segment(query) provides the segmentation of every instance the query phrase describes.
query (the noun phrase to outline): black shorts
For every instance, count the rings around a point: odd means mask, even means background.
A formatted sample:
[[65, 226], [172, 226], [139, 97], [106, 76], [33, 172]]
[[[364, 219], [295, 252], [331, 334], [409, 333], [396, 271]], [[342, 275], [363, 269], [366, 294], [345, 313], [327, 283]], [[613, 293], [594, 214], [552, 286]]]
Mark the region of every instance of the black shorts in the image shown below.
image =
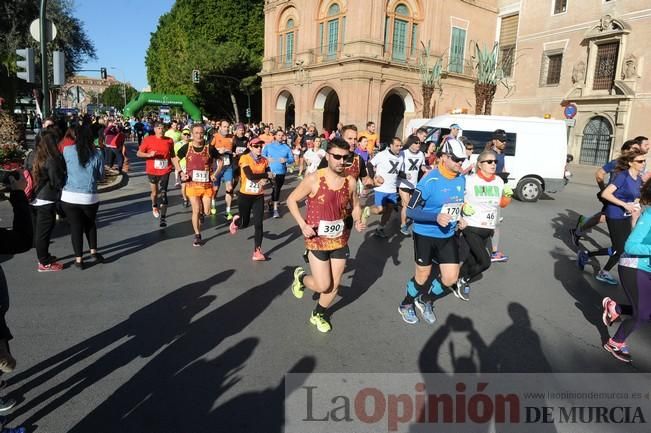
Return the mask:
[[335, 250], [321, 251], [323, 250], [305, 250], [303, 257], [305, 262], [309, 264], [308, 255], [310, 251], [318, 260], [323, 261], [328, 261], [332, 259], [348, 259], [350, 254], [348, 245]]
[[169, 182], [170, 173], [167, 173], [163, 175], [153, 175], [149, 174], [148, 177], [150, 184], [157, 184], [160, 191], [167, 191]]
[[448, 238], [437, 238], [425, 236], [413, 232], [415, 261], [418, 266], [429, 266], [433, 263], [444, 264], [459, 264], [459, 245], [457, 236], [455, 235]]

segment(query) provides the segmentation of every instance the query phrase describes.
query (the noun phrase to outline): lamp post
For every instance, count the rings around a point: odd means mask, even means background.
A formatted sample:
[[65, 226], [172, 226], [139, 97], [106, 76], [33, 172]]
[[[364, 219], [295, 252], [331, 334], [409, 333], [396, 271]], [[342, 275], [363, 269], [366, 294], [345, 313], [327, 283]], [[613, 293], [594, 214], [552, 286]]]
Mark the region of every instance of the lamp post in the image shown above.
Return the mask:
[[126, 85], [125, 81], [126, 79], [124, 71], [120, 68], [111, 66], [110, 69], [116, 70], [120, 72], [122, 75], [122, 79], [123, 95], [124, 105], [122, 111], [123, 111], [125, 106], [127, 105], [126, 96]]

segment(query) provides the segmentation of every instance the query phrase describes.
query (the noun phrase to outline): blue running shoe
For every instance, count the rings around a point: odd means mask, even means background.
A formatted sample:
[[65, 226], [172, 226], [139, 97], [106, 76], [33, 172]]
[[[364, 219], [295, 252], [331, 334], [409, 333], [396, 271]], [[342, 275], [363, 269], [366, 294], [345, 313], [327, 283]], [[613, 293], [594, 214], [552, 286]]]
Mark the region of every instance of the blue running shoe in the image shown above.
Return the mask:
[[618, 281], [607, 271], [603, 270], [600, 270], [595, 277], [597, 280], [611, 285], [618, 285]]
[[423, 302], [420, 296], [415, 299], [415, 305], [419, 310], [423, 319], [428, 323], [431, 324], [435, 323], [436, 317], [434, 313], [432, 304], [429, 302]]
[[585, 266], [589, 261], [589, 257], [586, 251], [580, 249], [577, 255], [577, 265], [580, 270], [583, 270]]
[[458, 298], [464, 301], [470, 301], [470, 292], [471, 288], [465, 278], [460, 278], [457, 282], [452, 288], [454, 295]]
[[412, 304], [402, 305], [402, 303], [399, 307], [399, 313], [401, 314], [403, 321], [409, 324], [416, 324], [418, 321], [414, 307]]

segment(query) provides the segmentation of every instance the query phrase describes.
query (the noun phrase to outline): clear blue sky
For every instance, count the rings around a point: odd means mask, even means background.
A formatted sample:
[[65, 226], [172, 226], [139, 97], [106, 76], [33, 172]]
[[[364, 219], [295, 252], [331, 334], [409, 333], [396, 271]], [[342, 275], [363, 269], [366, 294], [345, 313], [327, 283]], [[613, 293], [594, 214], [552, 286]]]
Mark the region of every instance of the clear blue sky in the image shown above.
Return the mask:
[[[94, 44], [98, 60], [89, 60], [81, 69], [98, 69], [106, 66], [108, 74], [115, 76], [117, 80], [130, 82], [135, 89], [139, 91], [148, 84], [146, 75], [145, 56], [150, 40], [150, 34], [156, 30], [160, 16], [170, 10], [175, 0], [111, 0], [107, 1], [93, 0], [74, 0], [74, 14], [83, 24], [88, 37]], [[99, 77], [99, 72], [79, 72], [84, 75]]]

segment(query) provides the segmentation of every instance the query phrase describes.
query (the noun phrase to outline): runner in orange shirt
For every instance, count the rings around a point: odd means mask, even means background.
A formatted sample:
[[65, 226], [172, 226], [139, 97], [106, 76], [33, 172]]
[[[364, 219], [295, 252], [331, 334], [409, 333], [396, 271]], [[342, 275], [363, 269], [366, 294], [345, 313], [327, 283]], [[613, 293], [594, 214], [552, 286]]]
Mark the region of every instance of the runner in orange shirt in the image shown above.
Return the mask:
[[376, 126], [374, 122], [368, 121], [366, 126], [366, 130], [359, 135], [366, 137], [368, 141], [367, 146], [368, 151], [371, 158], [375, 155], [376, 147], [378, 140], [378, 136], [376, 132]]
[[213, 183], [214, 189], [214, 193], [211, 202], [211, 214], [216, 215], [216, 201], [221, 182], [225, 183], [225, 194], [224, 198], [226, 206], [225, 213], [225, 218], [230, 221], [232, 218], [231, 210], [233, 189], [233, 164], [234, 154], [233, 137], [229, 132], [229, 123], [226, 119], [219, 122], [219, 129], [212, 139], [211, 145], [217, 149], [221, 157], [223, 165], [223, 169]]

